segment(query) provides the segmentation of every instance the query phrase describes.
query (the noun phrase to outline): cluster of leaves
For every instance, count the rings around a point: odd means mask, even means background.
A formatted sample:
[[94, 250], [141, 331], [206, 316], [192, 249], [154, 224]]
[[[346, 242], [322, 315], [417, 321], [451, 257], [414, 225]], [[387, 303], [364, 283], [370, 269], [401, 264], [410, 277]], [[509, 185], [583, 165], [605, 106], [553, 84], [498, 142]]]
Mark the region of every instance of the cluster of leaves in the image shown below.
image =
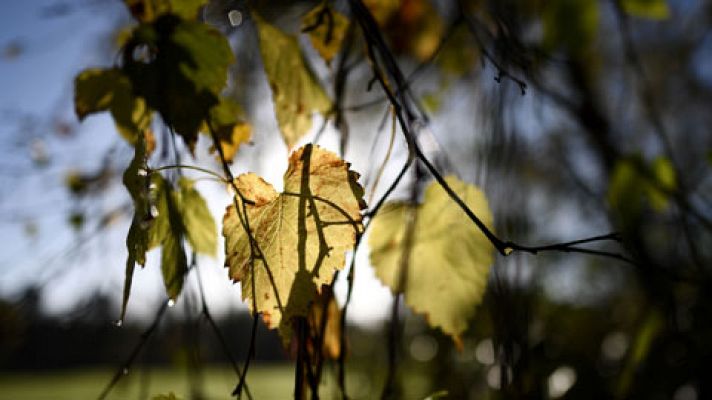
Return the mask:
[[[180, 295], [189, 266], [185, 243], [196, 253], [215, 255], [217, 247], [217, 227], [205, 201], [190, 180], [175, 173], [166, 179], [160, 171], [187, 167], [180, 165], [151, 168], [149, 161], [157, 143], [152, 131], [155, 113], [193, 154], [201, 132], [208, 137], [226, 175], [219, 178], [235, 192], [222, 220], [228, 278], [241, 283], [242, 297], [255, 315], [260, 314], [268, 327], [278, 329], [286, 345], [296, 332], [301, 346], [309, 346], [333, 357], [343, 354], [343, 336], [334, 321], [342, 319], [330, 290], [338, 271], [345, 267], [347, 252], [356, 249], [364, 232], [364, 191], [358, 181], [360, 175], [336, 154], [309, 143], [290, 153], [282, 194], [252, 172], [234, 178], [228, 166], [242, 144], [251, 139], [251, 129], [239, 104], [224, 95], [229, 65], [235, 60], [228, 41], [219, 31], [197, 19], [207, 0], [125, 0], [127, 6], [137, 23], [123, 40], [120, 65], [110, 68], [85, 70], [76, 77], [75, 108], [80, 119], [97, 112], [109, 111], [121, 136], [135, 148], [135, 154], [122, 179], [133, 201], [134, 215], [126, 241], [128, 254], [121, 319], [125, 315], [136, 263], [144, 267], [148, 250], [161, 246], [161, 268], [168, 298], [173, 301]], [[451, 336], [458, 348], [476, 307], [482, 300], [495, 248], [504, 255], [513, 250], [538, 251], [498, 239], [492, 232], [492, 214], [481, 190], [452, 176], [437, 177], [425, 190], [423, 204], [380, 201], [368, 216], [373, 226], [370, 234], [371, 262], [378, 278], [434, 327]], [[271, 91], [278, 127], [290, 151], [311, 130], [315, 113], [327, 118], [338, 111], [310, 67], [297, 39], [252, 11], [262, 62]], [[364, 4], [374, 23], [387, 34], [394, 49], [424, 63], [441, 52], [443, 71], [475, 61], [458, 50], [457, 32], [448, 47], [440, 48], [445, 35], [444, 23], [428, 2], [369, 1]], [[545, 26], [542, 42], [548, 48], [578, 46], [590, 40], [597, 25], [597, 1], [533, 3]], [[327, 66], [337, 57], [353, 22], [324, 1], [303, 16], [301, 27]], [[628, 204], [631, 197], [647, 196], [653, 207], [662, 207], [658, 194], [674, 186], [674, 175], [664, 160], [654, 163], [651, 183], [632, 187], [629, 181], [640, 181], [636, 175], [648, 168], [632, 161], [617, 170], [610, 196], [612, 204]], [[668, 14], [664, 1], [629, 1], [619, 3], [629, 13], [658, 18]], [[376, 74], [391, 73], [398, 84], [398, 70], [380, 71], [371, 47], [367, 47]], [[573, 16], [576, 29], [563, 29], [562, 18]], [[71, 181], [78, 189], [81, 180]]]
[[[233, 177], [228, 165], [252, 131], [239, 103], [224, 96], [228, 68], [234, 60], [228, 41], [217, 30], [197, 20], [205, 0], [125, 0], [137, 23], [122, 39], [121, 64], [111, 69], [89, 69], [76, 78], [76, 108], [78, 117], [109, 110], [121, 135], [136, 149], [134, 159], [124, 175], [124, 182], [133, 200], [135, 213], [127, 240], [128, 255], [122, 319], [128, 301], [135, 264], [145, 265], [148, 250], [161, 246], [161, 263], [168, 298], [177, 299], [189, 268], [186, 248], [214, 255], [218, 236], [216, 224], [192, 181], [167, 172], [193, 166], [152, 166], [152, 150], [167, 143], [157, 143], [152, 133], [156, 115], [193, 152], [202, 133], [206, 135], [224, 168], [220, 178], [234, 195], [224, 215], [222, 229], [228, 278], [241, 283], [242, 297], [256, 318], [259, 313], [267, 327], [278, 329], [286, 345], [293, 338], [312, 365], [320, 365], [322, 357], [336, 358], [344, 356], [344, 317], [332, 295], [332, 283], [368, 229], [371, 262], [379, 279], [427, 322], [450, 337], [459, 348], [471, 317], [483, 297], [495, 248], [499, 253], [555, 251], [605, 255], [636, 265], [640, 260], [633, 245], [625, 244], [635, 260], [619, 254], [579, 246], [598, 240], [626, 241], [653, 210], [659, 216], [695, 205], [684, 199], [685, 177], [672, 161], [672, 154], [637, 156], [624, 146], [601, 144], [604, 183], [609, 215], [622, 232], [545, 246], [525, 246], [499, 239], [494, 233], [493, 218], [483, 192], [453, 176], [441, 176], [418, 147], [419, 106], [410, 88], [415, 74], [435, 63], [444, 77], [469, 73], [479, 65], [492, 64], [498, 81], [507, 77], [524, 89], [530, 84], [578, 119], [594, 141], [617, 137], [592, 100], [597, 89], [593, 76], [598, 73], [602, 32], [613, 10], [623, 31], [627, 18], [664, 19], [672, 13], [665, 0], [618, 0], [608, 3], [593, 0], [459, 1], [443, 7], [457, 15], [449, 21], [427, 0], [350, 0], [351, 14], [337, 11], [343, 3], [323, 1], [303, 14], [299, 23], [303, 37], [281, 27], [269, 13], [260, 13], [261, 2], [247, 2], [243, 28], [253, 30], [270, 90], [277, 124], [290, 153], [281, 194], [254, 173]], [[437, 179], [428, 186], [418, 177], [411, 202], [388, 202], [388, 194], [408, 169], [408, 163], [386, 194], [366, 210], [358, 175], [338, 155], [311, 144], [297, 148], [312, 129], [315, 115], [334, 120], [336, 128], [343, 128], [343, 85], [356, 50], [368, 59], [373, 78], [368, 87], [380, 85], [407, 142], [410, 159]], [[102, 175], [69, 175], [67, 184], [78, 196], [104, 181]], [[310, 66], [312, 62], [322, 63], [334, 76], [334, 95]], [[645, 357], [654, 334], [643, 328], [645, 350], [634, 350], [634, 366]], [[406, 80], [395, 57], [420, 64]], [[419, 99], [430, 110], [437, 109], [442, 90]], [[567, 71], [569, 76], [547, 82], [551, 71]], [[635, 64], [635, 52], [622, 43], [631, 64]], [[353, 40], [360, 26], [363, 40]], [[507, 358], [506, 348], [497, 360]], [[658, 300], [658, 290], [649, 297]], [[393, 320], [397, 322], [397, 300]]]
[[[75, 108], [80, 119], [97, 112], [109, 111], [121, 136], [135, 148], [135, 156], [123, 175], [123, 182], [131, 196], [135, 212], [126, 241], [128, 253], [121, 319], [125, 314], [136, 263], [144, 266], [148, 250], [161, 246], [161, 268], [168, 297], [173, 301], [179, 296], [188, 267], [185, 243], [195, 252], [215, 255], [218, 230], [203, 198], [188, 178], [166, 179], [160, 172], [169, 168], [151, 168], [149, 161], [157, 142], [152, 132], [156, 112], [193, 154], [200, 132], [208, 135], [225, 169], [225, 180], [235, 195], [222, 220], [227, 265], [230, 279], [241, 284], [243, 298], [254, 313], [260, 313], [269, 328], [278, 328], [286, 344], [291, 340], [295, 317], [308, 320], [312, 347], [321, 345], [332, 358], [342, 353], [338, 310], [330, 289], [337, 271], [345, 267], [346, 253], [354, 249], [363, 233], [364, 193], [356, 173], [334, 153], [310, 144], [291, 152], [282, 194], [252, 172], [233, 178], [227, 166], [251, 132], [240, 105], [222, 95], [233, 56], [227, 39], [212, 27], [196, 19], [205, 1], [125, 0], [137, 24], [124, 39], [119, 67], [86, 69], [75, 78]], [[477, 228], [466, 219], [436, 182], [427, 189], [423, 206], [389, 202], [374, 220], [371, 259], [379, 277], [397, 294], [404, 293], [409, 306], [428, 317], [431, 325], [452, 336], [457, 343], [483, 293], [494, 248]], [[255, 12], [251, 15], [257, 31], [264, 68], [270, 86], [278, 126], [290, 150], [311, 128], [314, 113], [329, 117], [333, 104], [311, 69], [296, 37], [269, 23]], [[302, 29], [327, 65], [337, 56], [351, 21], [324, 2], [303, 16]], [[491, 227], [491, 215], [482, 191], [451, 176], [447, 182]], [[434, 51], [431, 38], [416, 42], [415, 52], [425, 58]], [[395, 9], [382, 9], [385, 3], [373, 2], [369, 6], [386, 23]], [[414, 259], [407, 280], [398, 283], [403, 261]], [[433, 14], [422, 8], [411, 26]], [[408, 217], [418, 221], [405, 232]], [[315, 341], [324, 329], [329, 337]]]

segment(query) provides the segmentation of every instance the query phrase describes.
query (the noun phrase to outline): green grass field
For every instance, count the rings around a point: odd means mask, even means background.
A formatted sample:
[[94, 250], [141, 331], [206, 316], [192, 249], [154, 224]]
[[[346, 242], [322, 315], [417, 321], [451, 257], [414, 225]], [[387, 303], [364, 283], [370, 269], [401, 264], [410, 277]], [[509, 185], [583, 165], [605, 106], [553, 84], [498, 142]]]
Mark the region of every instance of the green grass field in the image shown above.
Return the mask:
[[[35, 373], [0, 373], [0, 400], [72, 400], [95, 399], [110, 380], [115, 370], [109, 368], [81, 369]], [[173, 392], [178, 399], [190, 400], [190, 379], [186, 370], [162, 368], [144, 369], [138, 366], [120, 380], [110, 393], [107, 399], [118, 400], [150, 399], [155, 395]], [[250, 368], [247, 382], [254, 399], [280, 400], [293, 398], [294, 372], [292, 364], [279, 364], [275, 365], [255, 365]], [[214, 400], [231, 399], [230, 395], [237, 381], [234, 371], [227, 366], [203, 368], [199, 382], [200, 392], [205, 399]], [[348, 375], [348, 392], [350, 397], [356, 399], [365, 399], [377, 397], [383, 383], [358, 372], [352, 370]], [[406, 385], [407, 398], [424, 398], [427, 388], [423, 386], [428, 379], [413, 371], [409, 373], [408, 385]], [[320, 394], [325, 399], [340, 398], [334, 379], [334, 374], [325, 369]], [[383, 379], [383, 373], [377, 373], [374, 379]]]
[[[89, 369], [58, 371], [39, 373], [6, 374], [0, 375], [0, 400], [76, 400], [96, 398], [110, 380], [114, 370], [108, 369]], [[137, 368], [124, 377], [113, 389], [108, 399], [132, 399], [150, 398], [158, 394], [167, 394], [172, 391], [179, 399], [189, 399], [190, 388], [189, 377], [186, 371], [161, 368], [147, 369]], [[292, 397], [293, 377], [293, 368], [287, 364], [274, 366], [256, 366], [250, 369], [248, 380], [249, 388], [255, 399], [287, 399]], [[199, 387], [207, 400], [229, 399], [237, 380], [234, 370], [226, 367], [209, 367], [202, 370]]]

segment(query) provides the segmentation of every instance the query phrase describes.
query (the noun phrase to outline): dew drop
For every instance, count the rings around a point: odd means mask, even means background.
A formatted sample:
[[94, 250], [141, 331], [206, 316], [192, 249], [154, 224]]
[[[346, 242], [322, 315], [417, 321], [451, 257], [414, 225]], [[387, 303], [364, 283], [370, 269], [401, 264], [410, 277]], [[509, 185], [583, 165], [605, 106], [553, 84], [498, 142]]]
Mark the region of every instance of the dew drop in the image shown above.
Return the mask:
[[148, 175], [148, 171], [146, 169], [142, 168], [138, 170], [137, 174], [140, 176], [146, 176]]
[[157, 188], [157, 186], [155, 182], [151, 182], [149, 186], [149, 190], [156, 190]]
[[229, 22], [232, 27], [236, 27], [241, 25], [243, 20], [243, 17], [241, 12], [237, 10], [232, 10], [227, 14]]
[[158, 208], [154, 205], [151, 205], [150, 211], [150, 215], [154, 218], [158, 217], [159, 213], [159, 212]]
[[169, 299], [167, 302], [167, 306], [170, 307], [174, 307], [175, 305], [175, 300], [173, 299]]
[[124, 322], [120, 319], [117, 320], [112, 322], [113, 325], [117, 327], [121, 327], [123, 323]]

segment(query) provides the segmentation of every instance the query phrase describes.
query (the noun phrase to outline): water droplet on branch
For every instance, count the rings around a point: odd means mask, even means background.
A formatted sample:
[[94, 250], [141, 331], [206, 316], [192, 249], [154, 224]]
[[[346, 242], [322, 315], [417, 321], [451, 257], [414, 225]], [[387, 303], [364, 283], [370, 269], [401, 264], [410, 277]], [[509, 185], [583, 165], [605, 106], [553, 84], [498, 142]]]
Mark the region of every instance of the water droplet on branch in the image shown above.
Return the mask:
[[228, 14], [228, 18], [229, 22], [232, 27], [236, 27], [241, 25], [243, 20], [243, 17], [241, 12], [237, 10], [230, 10]]

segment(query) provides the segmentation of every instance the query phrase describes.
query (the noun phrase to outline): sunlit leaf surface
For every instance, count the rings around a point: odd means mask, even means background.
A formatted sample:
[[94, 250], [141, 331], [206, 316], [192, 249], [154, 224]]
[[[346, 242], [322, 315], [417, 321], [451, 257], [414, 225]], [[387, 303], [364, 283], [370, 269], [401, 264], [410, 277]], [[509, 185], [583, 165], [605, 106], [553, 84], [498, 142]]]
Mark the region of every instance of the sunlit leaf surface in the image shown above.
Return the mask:
[[233, 55], [226, 38], [215, 29], [203, 23], [182, 20], [170, 14], [165, 14], [150, 24], [142, 24], [135, 31], [124, 51], [124, 69], [130, 78], [137, 93], [143, 97], [151, 108], [159, 111], [164, 121], [180, 135], [191, 149], [194, 147], [198, 133], [211, 108], [219, 103], [219, 96], [227, 81], [227, 67], [233, 60]]
[[[334, 273], [345, 265], [345, 252], [352, 249], [357, 234], [362, 230], [360, 210], [363, 206], [363, 190], [357, 181], [359, 175], [349, 169], [349, 165], [334, 154], [316, 146], [308, 145], [297, 150], [290, 156], [288, 169], [284, 176], [284, 192], [278, 194], [271, 185], [254, 174], [244, 174], [236, 178], [236, 184], [243, 196], [253, 204], [246, 204], [246, 213], [242, 209], [240, 199], [236, 198], [239, 209], [232, 205], [228, 207], [224, 219], [223, 235], [225, 236], [226, 262], [231, 280], [242, 282], [242, 297], [252, 310], [253, 302], [270, 328], [280, 327], [280, 333], [288, 337], [290, 317], [307, 316], [309, 305], [320, 286], [331, 283]], [[248, 224], [254, 243], [251, 250], [250, 239], [243, 226]]]
[[88, 69], [81, 72], [75, 79], [75, 111], [80, 120], [93, 113], [104, 111], [110, 111], [119, 132], [126, 140], [133, 144], [136, 142], [138, 134], [150, 128], [151, 114], [143, 99], [134, 95], [130, 80], [118, 69], [111, 69]]
[[625, 12], [633, 16], [651, 19], [667, 19], [670, 15], [670, 10], [666, 0], [621, 0], [621, 6]]
[[183, 223], [188, 241], [195, 252], [211, 255], [215, 255], [217, 248], [217, 229], [212, 215], [205, 201], [198, 191], [194, 187], [194, 181], [182, 177], [179, 181], [180, 195], [177, 204]]
[[264, 67], [272, 92], [275, 112], [280, 130], [289, 148], [293, 147], [300, 138], [309, 131], [312, 126], [312, 117], [314, 113], [326, 114], [331, 106], [330, 100], [308, 67], [300, 50], [298, 42], [295, 37], [289, 35], [259, 18], [256, 19], [259, 35], [260, 50]]
[[[405, 251], [409, 251], [409, 262], [403, 288], [406, 303], [416, 312], [425, 315], [430, 326], [439, 328], [458, 342], [460, 336], [467, 328], [469, 320], [483, 297], [493, 256], [494, 247], [475, 225], [452, 200], [437, 182], [433, 182], [426, 190], [423, 204], [416, 206], [394, 202], [386, 204], [374, 219], [369, 239], [371, 252], [370, 259], [379, 279], [394, 291], [398, 290], [402, 260]], [[488, 227], [492, 227], [492, 215], [483, 192], [475, 186], [461, 181], [450, 175], [445, 179], [468, 206]], [[411, 217], [415, 218], [411, 249], [404, 249], [404, 239], [406, 235], [407, 218]]]

